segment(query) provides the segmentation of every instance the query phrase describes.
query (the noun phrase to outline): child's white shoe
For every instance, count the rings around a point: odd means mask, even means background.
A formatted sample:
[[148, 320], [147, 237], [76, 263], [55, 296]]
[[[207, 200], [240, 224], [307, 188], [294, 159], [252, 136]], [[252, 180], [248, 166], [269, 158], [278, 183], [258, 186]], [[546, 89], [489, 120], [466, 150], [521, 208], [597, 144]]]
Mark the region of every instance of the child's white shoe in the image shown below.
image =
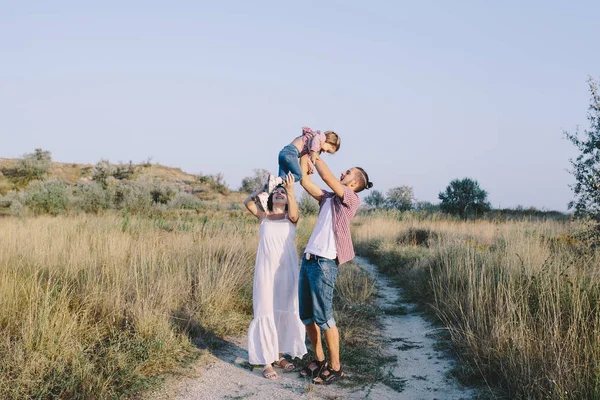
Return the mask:
[[275, 182], [276, 186], [281, 185], [285, 184], [284, 183], [284, 180], [280, 177], [279, 176], [275, 178]]
[[277, 186], [275, 177], [274, 176], [270, 174], [268, 178], [268, 187], [267, 189], [269, 194], [272, 193], [276, 186]]
[[264, 212], [267, 212], [268, 208], [267, 203], [268, 205], [268, 201], [269, 195], [267, 192], [262, 192], [256, 196], [258, 197], [258, 198], [262, 208]]

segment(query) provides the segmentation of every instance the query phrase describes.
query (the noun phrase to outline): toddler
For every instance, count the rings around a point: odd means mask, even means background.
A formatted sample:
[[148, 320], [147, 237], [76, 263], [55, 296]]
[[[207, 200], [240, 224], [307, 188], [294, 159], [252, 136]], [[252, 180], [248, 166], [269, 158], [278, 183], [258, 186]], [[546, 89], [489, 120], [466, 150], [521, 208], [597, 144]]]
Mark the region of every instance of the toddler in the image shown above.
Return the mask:
[[306, 154], [309, 154], [308, 167], [308, 174], [314, 173], [314, 163], [322, 152], [333, 154], [339, 150], [341, 142], [339, 135], [332, 131], [328, 131], [322, 132], [318, 130], [314, 131], [310, 128], [302, 127], [302, 135], [297, 137], [280, 151], [278, 158], [279, 170], [277, 178], [269, 174], [266, 190], [257, 196], [264, 210], [267, 210], [267, 202], [269, 194], [273, 191], [276, 186], [283, 183], [287, 175], [291, 173], [294, 177], [296, 182], [301, 181], [302, 175], [299, 158]]

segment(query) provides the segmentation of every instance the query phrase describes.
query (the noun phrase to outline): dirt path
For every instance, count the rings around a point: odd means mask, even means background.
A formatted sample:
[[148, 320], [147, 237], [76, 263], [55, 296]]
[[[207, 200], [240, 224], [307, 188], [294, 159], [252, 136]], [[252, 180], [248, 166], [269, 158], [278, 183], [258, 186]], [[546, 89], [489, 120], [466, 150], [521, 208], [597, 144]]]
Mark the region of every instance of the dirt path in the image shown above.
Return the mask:
[[402, 301], [401, 290], [391, 285], [387, 279], [376, 271], [376, 267], [363, 258], [356, 258], [355, 262], [375, 277], [378, 288], [378, 301], [382, 309], [406, 308], [407, 313], [403, 315], [385, 314], [381, 316], [382, 329], [381, 334], [386, 340], [388, 355], [397, 357], [397, 361], [389, 366], [390, 381], [395, 382], [395, 389], [379, 383], [370, 386], [351, 389], [343, 388], [338, 385], [318, 386], [310, 384], [299, 376], [297, 372], [284, 374], [278, 368], [279, 378], [274, 381], [265, 380], [260, 369], [252, 370], [247, 361], [246, 337], [225, 337], [227, 343], [213, 354], [205, 356], [183, 376], [169, 378], [162, 388], [144, 397], [149, 400], [177, 399], [181, 400], [204, 399], [363, 399], [471, 399], [474, 395], [472, 391], [459, 386], [446, 375], [452, 367], [452, 361], [435, 348], [436, 342], [433, 327], [414, 311], [414, 305]]

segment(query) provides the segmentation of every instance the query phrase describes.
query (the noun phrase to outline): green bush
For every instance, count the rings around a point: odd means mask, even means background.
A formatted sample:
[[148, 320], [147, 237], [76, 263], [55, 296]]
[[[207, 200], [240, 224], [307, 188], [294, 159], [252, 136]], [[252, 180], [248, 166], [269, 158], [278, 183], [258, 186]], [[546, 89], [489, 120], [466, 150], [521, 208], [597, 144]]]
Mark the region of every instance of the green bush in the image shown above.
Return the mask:
[[163, 182], [157, 179], [153, 181], [152, 186], [150, 190], [151, 197], [153, 202], [157, 204], [166, 204], [170, 202], [180, 190], [180, 189], [172, 184], [165, 182]]
[[96, 182], [101, 185], [103, 189], [106, 189], [108, 185], [108, 181], [111, 176], [112, 178], [116, 171], [114, 167], [110, 164], [111, 163], [107, 160], [102, 159], [96, 164], [92, 173], [92, 180]]
[[229, 188], [224, 180], [224, 176], [220, 173], [212, 175], [207, 175], [199, 174], [196, 176], [197, 182], [208, 185], [212, 189], [220, 193], [221, 194], [225, 194], [229, 193]]
[[128, 164], [120, 164], [115, 167], [113, 177], [118, 180], [123, 180], [132, 178], [135, 172], [135, 166], [131, 160]]
[[301, 215], [306, 216], [313, 215], [317, 215], [319, 211], [319, 203], [311, 196], [305, 192], [301, 197], [298, 203], [299, 211]]
[[37, 181], [29, 184], [26, 191], [25, 198], [25, 203], [34, 213], [39, 214], [48, 213], [46, 214], [57, 215], [65, 213], [71, 207], [71, 193], [68, 185], [55, 179], [43, 182]]
[[122, 209], [126, 209], [135, 214], [147, 214], [151, 212], [153, 201], [150, 187], [146, 184], [142, 182], [120, 182], [114, 187], [113, 202], [116, 207]]
[[168, 206], [169, 209], [175, 209], [194, 210], [198, 211], [204, 208], [203, 202], [192, 194], [184, 192], [179, 192], [169, 201]]
[[34, 180], [40, 180], [44, 179], [52, 166], [51, 153], [40, 148], [36, 148], [34, 152], [25, 154], [19, 159], [17, 161], [14, 167], [7, 169], [3, 171], [5, 175], [20, 182], [28, 183]]
[[254, 169], [253, 171], [254, 175], [252, 176], [246, 177], [242, 179], [240, 190], [241, 191], [248, 194], [254, 192], [255, 190], [262, 189], [266, 182], [269, 175], [269, 171], [265, 169]]
[[76, 200], [78, 208], [86, 212], [97, 214], [101, 211], [111, 208], [111, 198], [110, 193], [102, 188], [101, 184], [94, 182], [83, 184], [78, 184], [75, 191]]

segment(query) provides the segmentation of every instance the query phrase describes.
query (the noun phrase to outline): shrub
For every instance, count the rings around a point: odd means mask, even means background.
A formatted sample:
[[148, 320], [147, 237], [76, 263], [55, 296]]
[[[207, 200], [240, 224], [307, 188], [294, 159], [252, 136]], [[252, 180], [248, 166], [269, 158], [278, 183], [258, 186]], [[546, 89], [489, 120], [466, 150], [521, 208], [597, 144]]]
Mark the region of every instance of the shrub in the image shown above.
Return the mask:
[[115, 168], [110, 164], [108, 160], [102, 159], [96, 164], [92, 173], [92, 180], [100, 184], [104, 190], [108, 185], [108, 179], [113, 176], [115, 172]]
[[227, 185], [224, 180], [224, 177], [222, 173], [212, 175], [208, 175], [198, 174], [196, 178], [198, 182], [209, 186], [213, 190], [217, 191], [221, 194], [225, 194], [229, 193], [229, 189]]
[[62, 214], [67, 211], [71, 203], [70, 194], [70, 189], [68, 185], [55, 179], [44, 182], [37, 181], [28, 185], [25, 197], [25, 204], [33, 211], [37, 214], [47, 213], [53, 215], [57, 215]]
[[133, 213], [148, 214], [152, 209], [152, 204], [153, 202], [150, 188], [142, 182], [121, 182], [114, 187], [113, 202], [117, 208], [126, 209]]
[[96, 214], [103, 210], [109, 209], [111, 206], [111, 198], [110, 193], [102, 188], [101, 184], [94, 182], [84, 184], [79, 184], [76, 189], [75, 193], [78, 205], [78, 208], [84, 211]]
[[152, 184], [152, 188], [150, 190], [151, 197], [153, 202], [157, 204], [166, 204], [175, 197], [175, 196], [180, 189], [171, 184], [158, 180], [154, 180]]
[[304, 216], [313, 215], [317, 215], [319, 211], [319, 203], [311, 196], [305, 192], [301, 197], [298, 203], [299, 210], [300, 214]]
[[28, 153], [23, 155], [22, 158], [18, 159], [15, 166], [4, 171], [6, 175], [24, 183], [28, 183], [34, 180], [40, 180], [44, 179], [50, 169], [52, 164], [51, 159], [51, 153], [40, 148], [36, 148], [34, 153]]
[[9, 207], [10, 213], [11, 215], [16, 216], [23, 216], [25, 212], [25, 208], [22, 203], [18, 200], [16, 200], [11, 203], [10, 209]]
[[243, 178], [241, 184], [240, 191], [247, 193], [251, 193], [256, 190], [260, 189], [264, 186], [270, 172], [265, 169], [254, 169], [253, 172], [255, 175]]
[[113, 176], [115, 179], [120, 180], [131, 179], [133, 176], [135, 172], [135, 166], [131, 160], [128, 164], [120, 164], [116, 166], [114, 171]]
[[204, 208], [203, 202], [192, 194], [184, 192], [179, 192], [170, 200], [168, 204], [168, 208], [173, 209], [177, 209], [194, 210], [198, 211]]
[[0, 196], [0, 207], [4, 207], [7, 208], [11, 207], [12, 203], [16, 201], [20, 202], [22, 205], [24, 202], [24, 192], [18, 192], [14, 190], [13, 190], [9, 192], [4, 196]]

